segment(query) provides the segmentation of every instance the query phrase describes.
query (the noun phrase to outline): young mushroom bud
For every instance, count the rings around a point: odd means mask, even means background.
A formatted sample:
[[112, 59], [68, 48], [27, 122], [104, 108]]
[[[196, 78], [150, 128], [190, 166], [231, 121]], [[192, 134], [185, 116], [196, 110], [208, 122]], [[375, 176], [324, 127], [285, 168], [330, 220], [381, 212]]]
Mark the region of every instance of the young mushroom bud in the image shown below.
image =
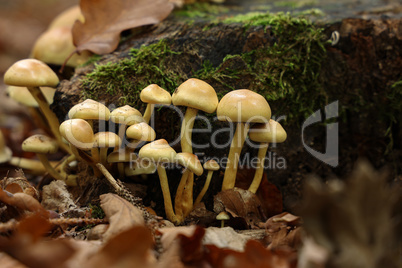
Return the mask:
[[208, 189], [212, 178], [213, 172], [219, 170], [220, 168], [219, 164], [214, 160], [212, 159], [206, 162], [205, 162], [203, 166], [205, 170], [208, 170], [208, 172], [206, 180], [204, 185], [201, 191], [197, 197], [194, 203], [194, 207], [196, 207], [201, 201]]
[[142, 90], [140, 94], [140, 98], [142, 102], [147, 103], [147, 106], [145, 111], [143, 115], [144, 121], [147, 123], [149, 123], [151, 117], [154, 110], [154, 106], [158, 104], [163, 105], [170, 105], [171, 103], [171, 96], [169, 92], [155, 84], [151, 84]]
[[50, 108], [43, 93], [40, 89], [40, 87], [56, 87], [59, 82], [57, 75], [44, 63], [35, 59], [24, 59], [26, 60], [21, 60], [13, 64], [6, 72], [4, 76], [4, 83], [8, 85], [14, 86], [27, 87], [30, 92], [35, 99], [39, 106], [39, 107], [49, 124], [50, 129], [57, 141], [60, 147], [67, 152], [70, 152], [69, 148], [62, 140], [59, 130], [59, 122], [56, 116]]
[[143, 122], [144, 122], [144, 119], [141, 114], [138, 110], [128, 105], [124, 105], [126, 106], [119, 107], [113, 110], [110, 114], [110, 120], [115, 123], [120, 124], [119, 130], [118, 131], [118, 135], [123, 142], [126, 130], [126, 128], [129, 126]]
[[223, 211], [224, 212], [220, 212], [216, 217], [217, 220], [221, 221], [221, 228], [225, 227], [224, 226], [224, 222], [231, 219], [230, 218], [230, 217], [228, 213]]
[[265, 156], [268, 148], [269, 143], [281, 143], [285, 141], [287, 137], [286, 131], [283, 128], [280, 123], [270, 119], [268, 123], [262, 124], [257, 124], [253, 126], [250, 130], [249, 135], [250, 140], [257, 142], [260, 142], [260, 145], [258, 153], [259, 166], [256, 170], [255, 175], [251, 184], [248, 190], [251, 192], [256, 193], [261, 181], [263, 175], [264, 167]]
[[225, 172], [222, 186], [222, 190], [233, 189], [235, 185], [238, 164], [242, 148], [248, 132], [250, 123], [267, 123], [271, 116], [271, 110], [269, 105], [263, 96], [247, 89], [241, 89], [239, 90], [235, 90], [228, 93], [222, 98], [217, 107], [217, 114], [218, 120], [223, 121], [235, 122], [237, 125], [236, 131], [232, 140], [228, 157], [228, 161]]

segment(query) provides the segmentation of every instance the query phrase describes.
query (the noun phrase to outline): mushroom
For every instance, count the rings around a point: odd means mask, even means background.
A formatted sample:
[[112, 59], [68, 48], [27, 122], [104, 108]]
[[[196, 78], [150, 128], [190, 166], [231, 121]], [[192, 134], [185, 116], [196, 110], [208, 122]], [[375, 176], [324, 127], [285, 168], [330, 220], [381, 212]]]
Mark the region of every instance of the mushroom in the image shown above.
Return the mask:
[[107, 157], [107, 161], [109, 164], [113, 164], [113, 163], [117, 164], [118, 173], [120, 178], [123, 178], [125, 174], [125, 170], [124, 163], [130, 162], [131, 161], [136, 160], [137, 157], [132, 150], [130, 150], [127, 148], [121, 148], [121, 149], [111, 152]]
[[131, 150], [135, 150], [139, 143], [147, 141], [151, 141], [155, 140], [156, 136], [156, 134], [153, 128], [146, 123], [142, 122], [137, 124], [131, 125], [128, 129], [127, 127], [126, 134], [127, 138], [129, 138], [133, 140], [132, 142], [127, 145]]
[[51, 22], [48, 27], [48, 29], [56, 28], [60, 27], [64, 27], [68, 26], [72, 27], [76, 20], [80, 20], [78, 21], [84, 22], [84, 17], [81, 12], [80, 6], [79, 5], [75, 5], [65, 10], [58, 15]]
[[194, 207], [196, 207], [201, 201], [209, 187], [210, 183], [212, 178], [213, 172], [219, 170], [220, 168], [219, 164], [213, 159], [210, 160], [204, 163], [203, 168], [208, 171], [207, 177], [203, 187], [201, 191], [197, 197], [194, 203]]
[[110, 117], [110, 112], [108, 108], [106, 106], [99, 102], [95, 101], [91, 99], [86, 99], [86, 100], [82, 102], [75, 105], [69, 110], [68, 115], [70, 119], [78, 119], [76, 118], [87, 120], [90, 125], [93, 129], [93, 120], [101, 120], [108, 121]]
[[7, 71], [4, 76], [4, 83], [8, 85], [14, 86], [27, 87], [30, 92], [37, 102], [39, 107], [49, 124], [52, 133], [56, 139], [60, 147], [67, 152], [71, 152], [68, 147], [62, 140], [59, 130], [59, 122], [55, 114], [51, 111], [44, 95], [40, 89], [40, 87], [56, 87], [59, 82], [57, 75], [44, 63], [35, 59], [26, 59], [15, 62]]
[[185, 115], [182, 122], [181, 131], [181, 147], [183, 152], [193, 153], [191, 140], [192, 134], [192, 129], [194, 124], [195, 118], [199, 110], [209, 113], [213, 113], [216, 109], [218, 104], [218, 98], [214, 88], [207, 83], [198, 79], [192, 78], [187, 80], [178, 87], [175, 91], [172, 96], [172, 103], [177, 106], [186, 106], [187, 108]]
[[217, 220], [221, 221], [221, 228], [225, 227], [224, 226], [224, 222], [230, 219], [230, 217], [228, 213], [223, 211], [224, 212], [220, 212], [216, 217]]
[[95, 157], [94, 161], [102, 163], [105, 167], [109, 166], [107, 159], [108, 148], [119, 148], [122, 142], [119, 136], [113, 132], [99, 132], [94, 135], [94, 139], [93, 148], [99, 148], [99, 157]]
[[174, 149], [169, 146], [168, 142], [164, 139], [160, 139], [144, 145], [139, 152], [139, 157], [153, 162], [156, 164], [162, 191], [164, 200], [165, 210], [167, 218], [174, 223], [179, 222], [174, 212], [170, 192], [166, 172], [163, 163], [175, 162], [174, 161], [176, 157], [176, 153]]
[[247, 89], [238, 89], [240, 90], [235, 90], [228, 93], [222, 98], [217, 107], [217, 116], [219, 121], [228, 121], [237, 123], [236, 131], [232, 139], [231, 145], [228, 157], [228, 161], [225, 172], [222, 186], [222, 190], [233, 189], [235, 184], [238, 163], [242, 148], [247, 135], [250, 123], [267, 123], [271, 116], [271, 111], [268, 103], [263, 96]]
[[152, 162], [141, 159], [132, 164], [136, 166], [133, 168], [129, 166], [128, 165], [125, 169], [125, 175], [128, 176], [144, 175], [149, 174], [154, 174], [157, 169], [156, 165]]
[[131, 125], [143, 122], [144, 120], [140, 112], [136, 109], [128, 105], [124, 105], [126, 106], [119, 107], [113, 110], [110, 114], [110, 120], [115, 123], [120, 124], [119, 131], [118, 130], [118, 135], [123, 141], [127, 126], [131, 126]]
[[287, 137], [286, 131], [283, 128], [280, 123], [270, 119], [268, 123], [262, 124], [255, 124], [251, 129], [250, 127], [249, 136], [250, 140], [257, 142], [260, 142], [260, 145], [258, 153], [259, 166], [256, 170], [252, 183], [249, 187], [248, 191], [256, 193], [261, 181], [264, 169], [264, 165], [265, 157], [268, 147], [269, 143], [280, 143], [285, 141]]
[[147, 123], [149, 123], [151, 117], [154, 109], [155, 104], [168, 105], [172, 104], [171, 103], [171, 96], [169, 92], [155, 84], [151, 84], [143, 89], [140, 94], [140, 98], [142, 102], [147, 103], [147, 106], [145, 111], [143, 115], [144, 121]]
[[[27, 152], [36, 153], [38, 158], [51, 176], [56, 179], [65, 181], [65, 179], [51, 166], [48, 159], [46, 155], [56, 153], [58, 150], [58, 146], [57, 142], [49, 137], [44, 135], [38, 134], [30, 137], [23, 141], [22, 145], [22, 149]], [[68, 185], [72, 186], [76, 186], [76, 181], [68, 181]]]
[[184, 169], [180, 182], [176, 191], [175, 202], [175, 209], [176, 215], [179, 221], [182, 222], [187, 214], [192, 211], [193, 205], [193, 176], [190, 176], [191, 173], [195, 173], [198, 176], [202, 175], [203, 171], [203, 168], [197, 156], [191, 153], [182, 152], [176, 155], [176, 161], [185, 168]]
[[[53, 27], [42, 33], [36, 41], [31, 52], [30, 57], [44, 62], [48, 64], [61, 65], [65, 64], [66, 65], [74, 68], [87, 62], [93, 54], [89, 51], [85, 50], [77, 54], [72, 55], [69, 59], [69, 57], [76, 49], [73, 42], [72, 30], [72, 26], [62, 26], [58, 27]], [[68, 59], [66, 63], [66, 59]]]

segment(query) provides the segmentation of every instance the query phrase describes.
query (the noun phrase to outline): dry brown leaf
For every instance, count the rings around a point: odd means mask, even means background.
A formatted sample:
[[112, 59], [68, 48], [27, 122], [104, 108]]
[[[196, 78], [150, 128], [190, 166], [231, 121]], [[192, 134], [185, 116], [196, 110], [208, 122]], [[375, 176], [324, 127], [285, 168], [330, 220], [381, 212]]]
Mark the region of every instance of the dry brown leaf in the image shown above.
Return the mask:
[[104, 0], [80, 0], [80, 7], [86, 22], [76, 21], [72, 29], [74, 45], [76, 46], [78, 52], [88, 50], [98, 54], [106, 54], [112, 52], [117, 48], [120, 38], [120, 33], [125, 30], [141, 26], [159, 23], [169, 15], [173, 8], [173, 4], [166, 0], [156, 0], [152, 1], [146, 0], [118, 0], [114, 1]]
[[19, 262], [17, 260], [2, 252], [0, 252], [0, 259], [1, 267], [4, 268], [26, 268], [29, 266], [26, 266]]
[[145, 224], [142, 211], [136, 207], [134, 207], [131, 203], [115, 194], [109, 193], [100, 196], [101, 202], [101, 206], [105, 213], [106, 217], [109, 221], [110, 225], [107, 231], [103, 234], [103, 239], [108, 240], [112, 237], [122, 232], [135, 226], [143, 225]]
[[0, 188], [0, 201], [21, 211], [38, 212], [42, 212], [43, 214], [45, 210], [35, 198], [27, 194], [23, 193], [18, 193], [12, 194], [5, 191]]
[[137, 267], [148, 268], [155, 267], [156, 260], [152, 253], [153, 239], [150, 230], [143, 226], [135, 226], [118, 234], [111, 238], [98, 252], [88, 259], [88, 261], [82, 264], [81, 267], [98, 268], [106, 268], [113, 267], [126, 268]]
[[278, 215], [272, 217], [267, 220], [265, 224], [266, 233], [267, 235], [265, 239], [268, 244], [269, 244], [268, 248], [272, 249], [285, 247], [296, 250], [300, 246], [301, 242], [301, 234], [302, 230], [300, 226], [301, 226], [301, 221], [300, 217], [291, 214], [287, 212], [285, 212]]
[[248, 225], [252, 227], [265, 220], [262, 214], [262, 206], [259, 200], [255, 194], [246, 190], [235, 187], [234, 189], [230, 189], [223, 191], [219, 192], [214, 198], [214, 211], [218, 213], [222, 211], [225, 211], [229, 213], [234, 217], [239, 217], [245, 219]]

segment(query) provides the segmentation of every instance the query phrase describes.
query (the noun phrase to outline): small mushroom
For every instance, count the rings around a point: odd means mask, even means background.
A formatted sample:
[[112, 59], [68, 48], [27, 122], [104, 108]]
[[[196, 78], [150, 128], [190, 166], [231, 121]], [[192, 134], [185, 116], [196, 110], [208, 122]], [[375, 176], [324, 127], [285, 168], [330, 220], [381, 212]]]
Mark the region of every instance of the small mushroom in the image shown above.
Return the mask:
[[123, 142], [124, 138], [127, 126], [129, 126], [143, 122], [144, 122], [144, 120], [140, 112], [136, 109], [128, 105], [124, 105], [126, 106], [119, 107], [113, 110], [110, 114], [110, 120], [115, 123], [120, 124], [119, 130], [118, 131], [118, 135]]
[[280, 143], [285, 141], [287, 137], [286, 131], [283, 128], [280, 123], [270, 119], [268, 123], [262, 124], [255, 124], [251, 129], [250, 127], [249, 136], [250, 140], [257, 142], [260, 142], [260, 145], [258, 153], [259, 166], [256, 170], [255, 175], [251, 184], [248, 190], [251, 192], [256, 193], [257, 190], [261, 182], [262, 177], [264, 169], [264, 165], [265, 157], [268, 147], [269, 143]]
[[151, 141], [155, 140], [156, 136], [156, 134], [153, 128], [146, 123], [144, 122], [140, 122], [142, 123], [135, 124], [126, 129], [126, 137], [133, 140], [127, 145], [131, 150], [135, 150], [140, 143], [142, 142]]
[[147, 123], [149, 123], [151, 117], [154, 109], [155, 104], [168, 105], [172, 104], [171, 103], [171, 96], [169, 92], [155, 84], [151, 84], [143, 89], [140, 94], [140, 98], [142, 102], [147, 103], [147, 106], [145, 111], [143, 115], [144, 121]]
[[195, 173], [198, 176], [202, 175], [203, 171], [203, 168], [197, 156], [191, 153], [182, 152], [176, 155], [176, 161], [185, 168], [184, 169], [180, 182], [176, 191], [175, 202], [175, 209], [176, 215], [179, 221], [182, 222], [186, 216], [192, 211], [193, 207], [193, 176], [190, 176], [191, 173]]
[[[56, 153], [58, 150], [58, 145], [56, 141], [44, 135], [38, 134], [30, 137], [25, 140], [22, 144], [22, 149], [27, 152], [36, 153], [38, 158], [42, 163], [50, 175], [57, 180], [61, 180], [65, 181], [65, 179], [51, 166], [49, 161], [46, 155]], [[69, 181], [69, 186], [76, 186], [76, 181]]]
[[264, 97], [257, 93], [247, 89], [238, 89], [240, 90], [235, 90], [228, 93], [222, 98], [217, 107], [217, 114], [218, 120], [223, 121], [235, 122], [237, 125], [236, 131], [232, 139], [228, 157], [228, 161], [225, 172], [222, 186], [222, 190], [233, 189], [235, 185], [238, 163], [243, 145], [248, 132], [250, 123], [267, 123], [271, 116], [271, 109]]
[[170, 193], [167, 175], [163, 163], [175, 162], [174, 161], [176, 157], [176, 153], [174, 149], [169, 146], [168, 142], [164, 139], [160, 139], [144, 145], [139, 152], [139, 157], [153, 162], [156, 164], [160, 182], [163, 195], [164, 199], [165, 210], [167, 219], [175, 223], [179, 222], [174, 212]]
[[125, 171], [125, 175], [128, 176], [144, 175], [151, 174], [155, 173], [155, 172], [157, 169], [156, 165], [152, 162], [141, 159], [142, 160], [139, 160], [135, 163], [132, 164], [135, 165], [134, 168], [130, 167], [131, 166], [126, 166]]
[[107, 156], [108, 150], [109, 148], [113, 148], [115, 149], [119, 148], [122, 142], [119, 136], [113, 132], [99, 132], [94, 135], [94, 139], [93, 148], [99, 148], [99, 159], [94, 160], [101, 163], [106, 167], [110, 166], [109, 165], [107, 160]]
[[103, 104], [99, 102], [95, 101], [91, 99], [86, 99], [86, 100], [82, 102], [75, 105], [69, 110], [68, 115], [70, 119], [83, 119], [87, 121], [93, 129], [93, 120], [101, 120], [108, 121], [110, 117], [110, 110]]
[[224, 228], [224, 222], [230, 219], [230, 217], [228, 213], [223, 211], [219, 213], [216, 217], [217, 220], [221, 221], [221, 228]]
[[212, 178], [213, 172], [219, 170], [220, 168], [219, 164], [213, 159], [210, 160], [204, 163], [203, 168], [208, 171], [207, 177], [204, 185], [201, 191], [197, 197], [194, 203], [194, 207], [196, 207], [201, 201], [208, 189]]
[[59, 82], [57, 75], [44, 63], [35, 59], [24, 59], [26, 60], [21, 60], [13, 64], [6, 72], [4, 76], [4, 83], [8, 85], [14, 86], [27, 87], [30, 92], [37, 102], [39, 107], [49, 124], [50, 129], [57, 141], [60, 147], [67, 152], [71, 152], [68, 147], [62, 140], [59, 130], [59, 122], [56, 116], [50, 108], [43, 93], [40, 89], [40, 87], [56, 87]]
[[110, 164], [117, 164], [118, 173], [120, 178], [123, 178], [125, 174], [125, 169], [124, 164], [130, 162], [134, 160], [136, 160], [137, 157], [133, 151], [128, 149], [129, 148], [121, 148], [118, 150], [116, 150], [110, 153], [107, 157], [107, 162]]

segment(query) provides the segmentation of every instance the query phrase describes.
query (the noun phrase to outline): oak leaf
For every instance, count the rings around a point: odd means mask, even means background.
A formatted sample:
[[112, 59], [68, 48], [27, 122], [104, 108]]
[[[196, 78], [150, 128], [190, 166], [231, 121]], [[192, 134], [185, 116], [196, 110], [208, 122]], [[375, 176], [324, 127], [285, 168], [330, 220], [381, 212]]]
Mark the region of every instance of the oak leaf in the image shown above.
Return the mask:
[[97, 54], [106, 54], [112, 52], [117, 48], [120, 38], [120, 33], [125, 30], [141, 26], [154, 24], [158, 23], [167, 17], [173, 9], [173, 4], [166, 0], [119, 0], [115, 1], [105, 0], [81, 0], [80, 5], [81, 11], [85, 19], [84, 23], [77, 20], [74, 24], [72, 30], [74, 44], [77, 52], [88, 50]]

